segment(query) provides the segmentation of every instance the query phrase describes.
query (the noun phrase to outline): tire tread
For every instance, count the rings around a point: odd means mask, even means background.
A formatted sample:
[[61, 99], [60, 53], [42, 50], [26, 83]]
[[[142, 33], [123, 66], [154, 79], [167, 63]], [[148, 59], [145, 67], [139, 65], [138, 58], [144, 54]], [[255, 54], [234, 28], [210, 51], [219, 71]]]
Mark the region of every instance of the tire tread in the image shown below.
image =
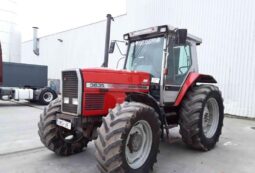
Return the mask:
[[[213, 85], [197, 85], [199, 86], [194, 86], [188, 91], [181, 104], [181, 106], [179, 110], [180, 122], [179, 120], [180, 128], [180, 133], [182, 137], [183, 142], [187, 144], [188, 146], [192, 148], [206, 151], [211, 149], [216, 145], [209, 146], [202, 142], [201, 137], [201, 135], [199, 127], [199, 123], [203, 109], [203, 105], [206, 100], [207, 96], [212, 92], [218, 93], [223, 103], [223, 100], [219, 88]], [[219, 137], [221, 133], [221, 128], [223, 125], [220, 120], [221, 125], [219, 123], [220, 129], [219, 133], [216, 137], [215, 143], [219, 140]]]

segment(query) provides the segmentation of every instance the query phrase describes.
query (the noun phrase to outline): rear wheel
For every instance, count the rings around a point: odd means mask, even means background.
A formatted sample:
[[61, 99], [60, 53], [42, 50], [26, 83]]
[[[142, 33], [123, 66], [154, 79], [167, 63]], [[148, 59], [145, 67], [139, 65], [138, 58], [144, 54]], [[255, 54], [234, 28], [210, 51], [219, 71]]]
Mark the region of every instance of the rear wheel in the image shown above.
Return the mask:
[[133, 173], [146, 173], [150, 171], [156, 161], [157, 153], [159, 152], [160, 130], [160, 123], [158, 117], [158, 115], [153, 108], [150, 107], [141, 103], [133, 102], [127, 102], [116, 106], [107, 116], [103, 118], [103, 122], [101, 126], [98, 131], [98, 137], [95, 142], [96, 152], [96, 156], [98, 163], [99, 170], [103, 173], [126, 173], [124, 172]]
[[39, 96], [39, 103], [43, 105], [47, 105], [52, 101], [57, 98], [57, 95], [55, 91], [50, 88], [46, 88], [42, 89], [42, 90]]
[[195, 86], [188, 91], [181, 105], [179, 114], [180, 116], [180, 132], [182, 136], [183, 141], [189, 146], [196, 149], [200, 149], [206, 151], [212, 149], [218, 141], [221, 134], [223, 124], [224, 112], [223, 100], [220, 92], [217, 86], [210, 85], [202, 85], [198, 86]]
[[38, 124], [38, 129], [39, 127], [38, 133], [42, 142], [46, 147], [54, 152], [59, 155], [66, 156], [81, 152], [82, 151], [84, 147], [86, 147], [89, 140], [83, 137], [83, 134], [74, 130], [68, 130], [64, 128], [60, 127], [56, 125], [56, 117], [57, 113], [60, 113], [61, 101], [60, 99], [55, 99], [57, 100], [52, 101], [48, 107], [44, 109], [44, 111], [40, 116], [40, 120]]

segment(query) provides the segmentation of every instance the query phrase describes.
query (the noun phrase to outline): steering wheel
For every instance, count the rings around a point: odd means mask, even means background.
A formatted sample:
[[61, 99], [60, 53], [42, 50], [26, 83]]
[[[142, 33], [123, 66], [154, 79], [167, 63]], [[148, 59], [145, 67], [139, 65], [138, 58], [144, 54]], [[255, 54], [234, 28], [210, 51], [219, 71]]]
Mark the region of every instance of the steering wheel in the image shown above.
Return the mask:
[[[189, 66], [182, 66], [178, 68], [178, 71], [182, 74], [184, 74], [184, 72], [180, 69], [187, 68], [188, 70]], [[186, 71], [185, 72], [186, 74]]]
[[133, 64], [133, 70], [135, 70], [141, 65], [147, 64], [146, 63], [146, 58], [145, 57], [139, 58], [141, 57], [138, 57], [134, 59]]

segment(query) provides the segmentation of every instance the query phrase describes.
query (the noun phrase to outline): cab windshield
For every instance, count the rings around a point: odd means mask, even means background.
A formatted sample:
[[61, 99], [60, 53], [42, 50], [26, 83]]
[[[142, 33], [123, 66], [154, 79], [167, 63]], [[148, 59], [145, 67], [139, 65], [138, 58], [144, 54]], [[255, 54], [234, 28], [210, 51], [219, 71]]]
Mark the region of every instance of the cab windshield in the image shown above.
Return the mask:
[[160, 78], [163, 53], [163, 51], [164, 37], [156, 37], [158, 38], [153, 38], [144, 40], [134, 41], [136, 42], [131, 42], [128, 53], [127, 57], [126, 68], [127, 70], [136, 71], [141, 71], [150, 73], [153, 77]]

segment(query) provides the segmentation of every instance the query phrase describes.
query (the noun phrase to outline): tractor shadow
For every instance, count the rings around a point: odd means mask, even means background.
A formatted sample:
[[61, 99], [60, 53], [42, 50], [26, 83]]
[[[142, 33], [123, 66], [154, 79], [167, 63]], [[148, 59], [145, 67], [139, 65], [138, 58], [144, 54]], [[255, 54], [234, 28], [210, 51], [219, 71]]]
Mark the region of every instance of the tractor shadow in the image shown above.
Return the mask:
[[[166, 134], [164, 134], [164, 139], [160, 144], [160, 153], [159, 153], [157, 158], [157, 162], [154, 166], [152, 173], [170, 173], [185, 172], [189, 172], [191, 171], [187, 169], [189, 167], [185, 168], [185, 163], [184, 163], [186, 160], [199, 159], [203, 160], [205, 152], [200, 151], [192, 149], [186, 146], [182, 141], [181, 135], [179, 133], [179, 127], [175, 127], [177, 128], [170, 129], [168, 138]], [[203, 164], [203, 161], [201, 161], [201, 164]]]
[[44, 156], [43, 161], [43, 165], [45, 166], [46, 170], [54, 170], [54, 168], [58, 168], [56, 172], [73, 173], [71, 172], [80, 173], [99, 173], [99, 172], [96, 165], [97, 164], [95, 156], [95, 152], [94, 143], [92, 142], [90, 143], [89, 143], [87, 148], [82, 152], [74, 155], [64, 157], [56, 155], [56, 154], [51, 152]]
[[[203, 161], [206, 156], [205, 152], [189, 149], [182, 141], [181, 137], [178, 127], [170, 130], [169, 136], [164, 138], [165, 140], [160, 142], [160, 152], [157, 158], [157, 163], [155, 163], [153, 171], [150, 173], [177, 173], [190, 172], [189, 168], [192, 167], [192, 163], [190, 161], [196, 160], [196, 167], [198, 164], [203, 166]], [[68, 173], [73, 172], [74, 169], [76, 173], [100, 173], [97, 168], [97, 164], [95, 154], [94, 142], [91, 142], [85, 150], [81, 153], [72, 156], [64, 157], [58, 156], [48, 150], [44, 155], [43, 159], [40, 160], [40, 167], [45, 170], [53, 170], [57, 168], [57, 172], [61, 172]], [[190, 165], [186, 164], [189, 163]]]

